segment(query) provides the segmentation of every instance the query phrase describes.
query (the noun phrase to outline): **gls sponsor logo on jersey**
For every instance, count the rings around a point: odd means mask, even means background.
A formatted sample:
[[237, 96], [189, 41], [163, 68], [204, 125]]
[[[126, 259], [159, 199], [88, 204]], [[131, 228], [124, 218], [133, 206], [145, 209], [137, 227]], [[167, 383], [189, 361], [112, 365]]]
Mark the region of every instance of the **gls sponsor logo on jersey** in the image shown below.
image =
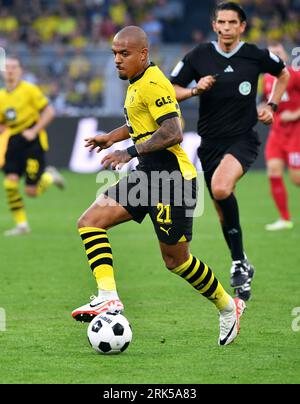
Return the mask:
[[166, 96], [168, 97], [162, 97], [156, 100], [155, 103], [157, 107], [161, 107], [161, 106], [173, 103], [173, 102], [170, 96]]

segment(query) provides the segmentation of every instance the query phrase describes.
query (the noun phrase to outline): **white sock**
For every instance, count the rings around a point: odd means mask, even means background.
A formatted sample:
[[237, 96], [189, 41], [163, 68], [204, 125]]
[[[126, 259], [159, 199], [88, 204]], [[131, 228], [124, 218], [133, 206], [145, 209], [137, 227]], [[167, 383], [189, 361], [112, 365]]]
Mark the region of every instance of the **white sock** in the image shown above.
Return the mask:
[[23, 223], [19, 223], [18, 222], [17, 227], [23, 228], [27, 228], [28, 227], [28, 223], [26, 222], [21, 222]]
[[113, 290], [105, 290], [99, 289], [98, 292], [98, 297], [103, 300], [115, 300], [119, 299], [117, 291]]
[[235, 303], [232, 297], [231, 296], [228, 304], [224, 309], [220, 311], [221, 314], [225, 314], [231, 312], [236, 309]]

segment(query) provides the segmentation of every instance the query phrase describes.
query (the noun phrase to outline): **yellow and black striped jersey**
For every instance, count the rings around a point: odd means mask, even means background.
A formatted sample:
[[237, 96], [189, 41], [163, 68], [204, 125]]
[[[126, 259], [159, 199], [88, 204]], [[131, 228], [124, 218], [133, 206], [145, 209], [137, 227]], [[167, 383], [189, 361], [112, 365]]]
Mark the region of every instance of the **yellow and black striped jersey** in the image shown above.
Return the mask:
[[[39, 120], [40, 113], [48, 104], [48, 100], [38, 87], [35, 85], [25, 81], [21, 81], [12, 91], [9, 91], [5, 88], [0, 89], [0, 122], [8, 127], [10, 135], [14, 135], [22, 133], [22, 131], [31, 127]], [[48, 149], [47, 133], [43, 130], [39, 134], [41, 144], [44, 150]]]
[[[175, 91], [171, 83], [156, 65], [151, 64], [143, 73], [130, 81], [125, 101], [124, 109], [126, 120], [130, 135], [134, 143], [138, 144], [151, 138], [152, 134], [158, 130], [162, 122], [166, 119], [174, 117], [181, 117], [180, 109], [176, 99]], [[180, 170], [184, 178], [191, 179], [196, 177], [196, 172], [195, 168], [180, 145], [178, 144], [164, 150], [147, 154], [139, 157], [140, 168], [144, 170], [159, 171], [165, 170], [171, 172], [171, 171]]]

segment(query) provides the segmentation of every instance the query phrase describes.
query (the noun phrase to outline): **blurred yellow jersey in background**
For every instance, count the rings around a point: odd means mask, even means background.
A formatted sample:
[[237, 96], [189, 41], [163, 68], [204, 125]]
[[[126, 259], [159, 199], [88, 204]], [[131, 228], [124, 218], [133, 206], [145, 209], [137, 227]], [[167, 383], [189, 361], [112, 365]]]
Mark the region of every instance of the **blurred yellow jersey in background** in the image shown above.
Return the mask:
[[[41, 111], [48, 105], [48, 100], [47, 98], [36, 85], [22, 80], [11, 92], [4, 88], [0, 90], [0, 123], [6, 126], [8, 130], [9, 136], [20, 134], [25, 130], [32, 127], [39, 119]], [[44, 151], [48, 150], [48, 141], [46, 131], [42, 130], [39, 134], [40, 143]], [[3, 148], [7, 142], [8, 134], [4, 133], [1, 135], [0, 146], [0, 163], [3, 153]]]

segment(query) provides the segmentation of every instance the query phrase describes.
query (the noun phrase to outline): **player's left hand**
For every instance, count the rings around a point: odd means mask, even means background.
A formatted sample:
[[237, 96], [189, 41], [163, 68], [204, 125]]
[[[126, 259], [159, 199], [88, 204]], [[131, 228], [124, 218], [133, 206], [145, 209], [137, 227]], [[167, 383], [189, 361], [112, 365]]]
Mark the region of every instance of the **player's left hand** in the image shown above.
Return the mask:
[[258, 112], [258, 120], [265, 124], [265, 125], [269, 125], [273, 123], [274, 122], [274, 118], [272, 110], [268, 107], [267, 107], [260, 109]]
[[36, 132], [34, 129], [27, 129], [22, 132], [22, 136], [28, 141], [33, 141], [37, 137], [37, 133]]
[[116, 166], [122, 165], [128, 162], [132, 159], [132, 156], [128, 154], [127, 150], [117, 150], [105, 156], [101, 162], [104, 167], [104, 168], [108, 168], [110, 165], [113, 170], [114, 170], [118, 167]]

